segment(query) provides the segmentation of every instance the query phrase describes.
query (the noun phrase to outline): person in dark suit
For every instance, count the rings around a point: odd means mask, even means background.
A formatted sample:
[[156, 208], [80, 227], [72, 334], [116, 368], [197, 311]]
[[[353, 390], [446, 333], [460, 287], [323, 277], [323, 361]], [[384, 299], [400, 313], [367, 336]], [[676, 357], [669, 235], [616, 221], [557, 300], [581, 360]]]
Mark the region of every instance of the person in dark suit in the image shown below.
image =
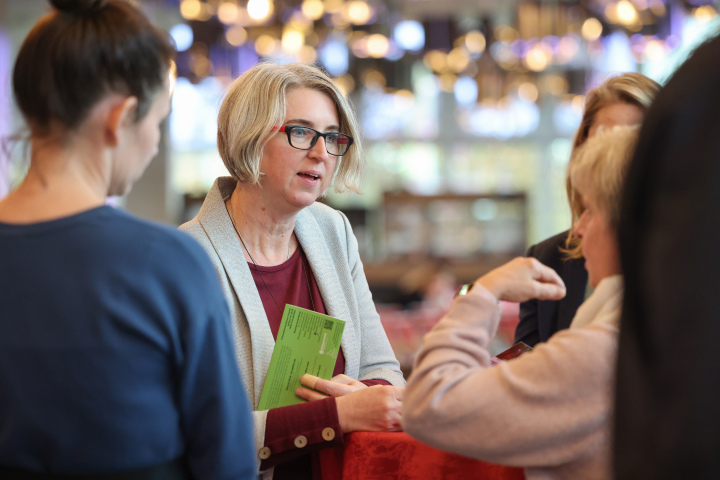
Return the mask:
[[626, 292], [621, 323], [617, 376], [614, 456], [617, 480], [675, 479], [712, 480], [720, 478], [720, 350], [718, 346], [720, 299], [720, 250], [717, 245], [720, 234], [720, 88], [720, 37], [701, 46], [670, 79], [648, 113], [628, 175], [619, 230], [621, 264], [626, 277]]
[[[587, 284], [588, 278], [580, 242], [570, 229], [530, 247], [526, 256], [536, 258], [542, 263], [553, 268], [561, 277], [567, 288], [567, 295], [560, 301], [547, 300], [543, 301], [533, 300], [520, 304], [520, 320], [515, 333], [515, 343], [523, 342], [531, 346], [547, 341], [555, 332], [569, 327], [577, 309], [592, 291]], [[639, 124], [660, 88], [659, 84], [645, 76], [637, 73], [626, 73], [609, 79], [587, 94], [584, 113], [573, 144], [573, 152], [600, 129], [621, 125]], [[584, 210], [580, 197], [567, 176], [566, 186], [572, 217], [571, 225], [575, 225]]]
[[562, 253], [569, 235], [569, 231], [565, 231], [529, 248], [526, 256], [536, 258], [542, 263], [554, 269], [561, 277], [567, 288], [566, 296], [561, 300], [531, 300], [520, 304], [520, 316], [521, 320], [516, 329], [515, 342], [523, 342], [531, 346], [541, 342], [545, 342], [556, 332], [569, 327], [577, 309], [584, 302], [588, 277], [583, 258], [567, 258]]

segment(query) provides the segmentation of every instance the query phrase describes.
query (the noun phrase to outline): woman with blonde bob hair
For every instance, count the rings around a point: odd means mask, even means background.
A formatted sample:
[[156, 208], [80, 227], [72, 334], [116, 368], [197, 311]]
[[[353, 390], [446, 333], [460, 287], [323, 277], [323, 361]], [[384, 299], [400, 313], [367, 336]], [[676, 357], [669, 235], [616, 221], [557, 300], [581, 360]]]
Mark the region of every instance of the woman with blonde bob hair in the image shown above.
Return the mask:
[[425, 338], [407, 387], [403, 412], [403, 425], [409, 434], [438, 448], [495, 463], [524, 467], [527, 479], [612, 479], [611, 456], [611, 425], [615, 363], [623, 287], [616, 236], [622, 187], [637, 138], [637, 128], [624, 126], [600, 133], [578, 149], [573, 158], [570, 175], [586, 209], [573, 229], [582, 240], [590, 282], [595, 291], [579, 308], [570, 326], [530, 352], [492, 368], [488, 346], [495, 334], [501, 314], [500, 300], [516, 302], [533, 298], [558, 300], [566, 293], [563, 282], [555, 271], [532, 258], [518, 258], [478, 279], [469, 293], [456, 299], [450, 311]]
[[[546, 341], [557, 331], [568, 327], [578, 307], [592, 292], [588, 284], [580, 238], [570, 229], [530, 247], [526, 256], [536, 258], [542, 263], [553, 268], [563, 280], [567, 288], [567, 295], [560, 301], [541, 301], [533, 300], [520, 304], [520, 322], [516, 330], [515, 342], [523, 342], [533, 346], [540, 342]], [[646, 76], [636, 73], [626, 73], [610, 78], [587, 94], [583, 116], [573, 142], [573, 151], [580, 147], [601, 128], [610, 128], [617, 125], [632, 125], [641, 123], [646, 112], [660, 89], [660, 85]], [[572, 162], [571, 158], [566, 178], [566, 187], [571, 213], [571, 225], [575, 224], [585, 210], [571, 178]]]
[[283, 66], [272, 63], [264, 63], [255, 67], [232, 84], [227, 93], [218, 116], [218, 149], [225, 166], [238, 182], [260, 183], [261, 174], [260, 167], [264, 146], [277, 133], [271, 127], [283, 123], [287, 106], [287, 96], [273, 94], [277, 92], [286, 92], [295, 88], [304, 88], [323, 93], [331, 99], [337, 109], [339, 131], [346, 132], [353, 140], [352, 147], [344, 154], [336, 172], [333, 186], [337, 192], [348, 190], [358, 193], [363, 169], [362, 161], [363, 153], [360, 137], [360, 128], [349, 101], [333, 81], [318, 69], [309, 65], [298, 63]]
[[209, 253], [219, 275], [232, 316], [237, 360], [252, 406], [257, 409], [286, 303], [345, 320], [346, 324], [331, 382], [304, 374], [301, 387], [295, 393], [307, 403], [254, 412], [257, 454], [262, 474], [276, 478], [311, 478], [318, 470], [315, 451], [343, 444], [343, 433], [359, 430], [381, 431], [399, 429], [404, 380], [373, 303], [358, 253], [357, 242], [345, 215], [316, 201], [332, 183], [336, 191], [358, 191], [363, 165], [359, 126], [349, 101], [325, 73], [311, 65], [260, 63], [234, 81], [221, 104], [218, 120], [218, 149], [231, 177], [218, 177], [196, 218], [180, 227], [199, 241]]

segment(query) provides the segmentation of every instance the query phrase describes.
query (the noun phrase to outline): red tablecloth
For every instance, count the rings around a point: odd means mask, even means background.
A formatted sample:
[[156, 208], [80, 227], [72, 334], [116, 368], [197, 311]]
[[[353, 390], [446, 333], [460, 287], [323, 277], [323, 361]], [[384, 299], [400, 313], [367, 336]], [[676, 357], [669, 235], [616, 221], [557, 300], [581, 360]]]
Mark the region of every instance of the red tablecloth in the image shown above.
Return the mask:
[[383, 433], [357, 432], [345, 436], [345, 448], [327, 449], [321, 452], [322, 474], [323, 480], [465, 480], [524, 480], [523, 469], [500, 466], [441, 451], [420, 442], [403, 433]]

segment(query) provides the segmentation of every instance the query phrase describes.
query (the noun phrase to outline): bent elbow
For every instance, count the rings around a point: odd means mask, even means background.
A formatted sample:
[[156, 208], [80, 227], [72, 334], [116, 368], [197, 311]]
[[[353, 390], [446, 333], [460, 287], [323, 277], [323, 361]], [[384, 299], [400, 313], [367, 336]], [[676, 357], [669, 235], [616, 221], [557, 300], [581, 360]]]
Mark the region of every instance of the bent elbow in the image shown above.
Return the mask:
[[404, 431], [413, 437], [426, 443], [430, 443], [434, 433], [437, 433], [437, 428], [444, 424], [440, 410], [434, 406], [428, 395], [415, 395], [411, 392], [403, 401], [402, 423]]
[[426, 419], [425, 419], [415, 413], [415, 412], [406, 414], [403, 410], [402, 423], [403, 429], [407, 434], [416, 439], [425, 443], [430, 443], [432, 435], [429, 434], [434, 430], [427, 424]]

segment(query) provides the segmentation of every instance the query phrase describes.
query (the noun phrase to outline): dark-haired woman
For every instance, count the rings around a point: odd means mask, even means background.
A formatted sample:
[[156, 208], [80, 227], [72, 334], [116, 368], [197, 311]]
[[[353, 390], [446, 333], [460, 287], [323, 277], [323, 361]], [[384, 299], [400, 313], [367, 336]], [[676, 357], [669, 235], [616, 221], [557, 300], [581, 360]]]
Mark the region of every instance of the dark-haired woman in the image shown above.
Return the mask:
[[126, 193], [157, 152], [161, 123], [169, 111], [168, 71], [173, 51], [166, 37], [125, 0], [81, 1], [52, 0], [57, 9], [40, 20], [25, 40], [15, 64], [13, 83], [16, 100], [30, 128], [31, 159], [27, 177], [0, 204], [0, 478], [49, 478], [59, 474], [108, 479], [250, 479], [255, 472], [249, 407], [234, 359], [228, 311], [212, 266], [202, 248], [184, 234], [134, 218], [104, 205], [106, 196]]

